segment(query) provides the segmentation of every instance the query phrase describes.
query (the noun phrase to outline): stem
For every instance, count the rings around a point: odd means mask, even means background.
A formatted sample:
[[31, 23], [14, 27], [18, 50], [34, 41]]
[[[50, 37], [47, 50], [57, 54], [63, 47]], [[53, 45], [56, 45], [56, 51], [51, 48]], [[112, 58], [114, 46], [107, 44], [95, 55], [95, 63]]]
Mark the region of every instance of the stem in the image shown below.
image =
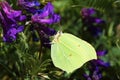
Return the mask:
[[38, 25], [35, 25], [35, 29], [39, 35], [40, 41], [40, 46], [39, 50], [40, 48], [38, 58], [40, 61], [41, 63], [42, 59], [42, 45], [43, 47], [42, 42], [42, 36], [43, 36], [40, 31], [41, 31]]
[[41, 62], [42, 58], [42, 40], [40, 40], [40, 47], [39, 56], [38, 58]]
[[9, 72], [11, 75], [15, 77], [15, 76], [12, 71], [9, 67], [5, 66], [5, 64], [0, 63], [0, 64], [4, 69], [5, 67], [5, 70]]

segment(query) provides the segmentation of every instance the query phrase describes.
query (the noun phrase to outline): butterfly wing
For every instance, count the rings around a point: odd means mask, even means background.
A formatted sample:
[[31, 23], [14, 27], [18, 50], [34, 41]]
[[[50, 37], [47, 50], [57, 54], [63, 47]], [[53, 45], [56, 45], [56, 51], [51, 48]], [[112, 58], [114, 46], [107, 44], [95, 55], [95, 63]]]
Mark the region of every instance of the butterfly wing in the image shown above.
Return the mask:
[[51, 54], [52, 60], [55, 66], [67, 72], [68, 73], [72, 72], [77, 69], [79, 68], [85, 63], [90, 60], [95, 59], [97, 58], [96, 53], [94, 49], [90, 44], [83, 40], [78, 38], [71, 34], [65, 33], [63, 33], [58, 39], [58, 41], [53, 44], [52, 45], [51, 50]]

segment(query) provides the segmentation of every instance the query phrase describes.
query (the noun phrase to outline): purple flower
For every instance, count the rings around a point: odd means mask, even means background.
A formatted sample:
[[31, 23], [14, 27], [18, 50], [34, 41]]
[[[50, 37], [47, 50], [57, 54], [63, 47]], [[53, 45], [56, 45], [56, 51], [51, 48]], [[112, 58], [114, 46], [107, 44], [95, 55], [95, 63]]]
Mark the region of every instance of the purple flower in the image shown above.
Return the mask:
[[101, 36], [102, 30], [100, 27], [96, 27], [92, 25], [90, 26], [89, 24], [88, 29], [88, 31], [95, 37], [99, 36], [100, 34]]
[[34, 29], [37, 30], [37, 31], [39, 34], [40, 39], [42, 46], [50, 48], [51, 47], [50, 40], [50, 36], [52, 36], [56, 34], [56, 31], [53, 29], [49, 27], [46, 27], [46, 24], [51, 24], [56, 23], [60, 21], [60, 16], [54, 13], [54, 7], [49, 1], [48, 4], [43, 7], [45, 8], [41, 9], [37, 8], [39, 9], [37, 9], [35, 14], [33, 14], [31, 18]]
[[39, 30], [39, 35], [41, 36], [40, 39], [41, 37], [41, 42], [42, 46], [49, 48], [51, 47], [50, 41], [51, 43], [49, 36], [48, 35], [44, 33], [45, 32], [41, 30], [40, 32]]
[[37, 13], [32, 16], [32, 21], [33, 23], [46, 24], [51, 24], [56, 23], [60, 21], [60, 16], [54, 13], [54, 9], [53, 5], [49, 2], [44, 8], [42, 12], [41, 13]]
[[44, 35], [41, 40], [42, 40], [42, 46], [49, 48], [51, 48], [51, 45], [50, 41], [51, 43], [49, 36], [48, 37]]
[[57, 32], [53, 29], [45, 26], [39, 26], [40, 30], [39, 29], [39, 33], [42, 37], [41, 38], [42, 45], [45, 47], [50, 48], [51, 46], [50, 42], [51, 42], [49, 37], [55, 35], [56, 33]]
[[18, 0], [18, 4], [23, 6], [27, 8], [27, 7], [31, 7], [40, 6], [40, 4], [38, 0]]
[[96, 68], [92, 69], [90, 74], [83, 74], [83, 76], [84, 76], [86, 80], [100, 80], [102, 77], [101, 70], [100, 72], [99, 67], [94, 67]]
[[[96, 18], [96, 17], [86, 17], [86, 18], [83, 18], [83, 21], [85, 23], [88, 25], [93, 25], [94, 26], [95, 23], [96, 25], [105, 23], [105, 21], [99, 18]], [[88, 23], [88, 24], [87, 24]]]
[[92, 75], [90, 75], [84, 74], [85, 79], [88, 80], [101, 80], [102, 76], [101, 74], [97, 74], [95, 70]]
[[39, 27], [41, 31], [43, 31], [46, 35], [51, 36], [55, 35], [56, 33], [57, 32], [53, 29], [45, 26], [41, 26]]
[[95, 9], [91, 8], [83, 8], [81, 11], [82, 16], [83, 18], [87, 18], [95, 14], [96, 13]]
[[[93, 35], [96, 37], [100, 35], [102, 32], [102, 28], [101, 24], [104, 24], [105, 22], [105, 21], [101, 19], [96, 17], [95, 15], [96, 13], [95, 9], [91, 8], [84, 8], [81, 10], [82, 18], [82, 19], [84, 26], [87, 26], [87, 30]], [[93, 15], [94, 15], [94, 16], [93, 17]]]
[[100, 59], [96, 59], [98, 60], [93, 60], [92, 63], [93, 66], [98, 66], [105, 67], [109, 67], [110, 65], [110, 63], [108, 62], [106, 62]]
[[[51, 42], [49, 37], [55, 35], [56, 33], [57, 32], [53, 29], [45, 26], [46, 25], [41, 25], [35, 24], [33, 25], [35, 29], [35, 31], [36, 29], [40, 37], [40, 39], [42, 46], [49, 48], [51, 47], [50, 41]], [[34, 37], [35, 37], [35, 36], [34, 35]], [[35, 39], [36, 41], [36, 38]]]
[[23, 6], [21, 7], [32, 13], [36, 13], [37, 9], [35, 8], [41, 5], [40, 4], [38, 0], [18, 0], [18, 5]]
[[105, 23], [105, 21], [99, 18], [94, 18], [94, 23], [99, 24]]
[[20, 11], [13, 10], [9, 4], [5, 1], [0, 3], [1, 5], [1, 7], [3, 11], [6, 15], [6, 17], [10, 19], [14, 22], [16, 22], [16, 20], [19, 21], [25, 20], [27, 18], [23, 15], [20, 15], [23, 13], [19, 10]]
[[17, 24], [19, 22], [17, 21], [22, 21], [26, 19], [26, 18], [23, 14], [22, 16], [22, 12], [20, 11], [13, 10], [9, 4], [5, 1], [4, 1], [0, 3], [1, 5], [0, 18], [0, 22], [2, 26], [3, 30], [3, 40], [6, 42], [11, 42], [17, 39], [16, 38], [16, 37], [18, 33], [23, 31], [23, 26], [21, 26]]
[[97, 51], [97, 55], [99, 56], [103, 56], [107, 54], [108, 51], [106, 50], [99, 50], [101, 51]]
[[[108, 62], [106, 62], [101, 59], [96, 59], [98, 60], [93, 60], [92, 59], [91, 64], [94, 66], [107, 67], [111, 66], [110, 65], [110, 63]], [[107, 54], [107, 50], [100, 50], [102, 51], [97, 51], [97, 55], [99, 56], [103, 56]]]
[[17, 33], [24, 31], [23, 30], [23, 26], [19, 26], [19, 28], [18, 29], [14, 28], [10, 28], [6, 33], [3, 38], [4, 41], [7, 42], [11, 42], [17, 39], [16, 38]]
[[82, 76], [84, 76], [86, 80], [101, 80], [102, 76], [102, 68], [107, 68], [111, 65], [110, 64], [109, 62], [105, 62], [105, 61], [99, 58], [99, 56], [103, 56], [107, 54], [107, 50], [103, 50], [101, 51], [97, 51], [98, 58], [99, 59], [90, 61], [91, 64], [89, 68], [89, 74], [85, 74]]

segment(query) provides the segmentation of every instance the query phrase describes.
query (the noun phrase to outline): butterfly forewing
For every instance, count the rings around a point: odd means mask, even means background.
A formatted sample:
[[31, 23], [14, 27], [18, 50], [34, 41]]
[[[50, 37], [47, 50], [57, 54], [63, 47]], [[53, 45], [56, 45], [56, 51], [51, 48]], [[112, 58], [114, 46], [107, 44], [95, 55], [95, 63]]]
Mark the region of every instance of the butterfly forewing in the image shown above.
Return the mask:
[[69, 73], [72, 72], [83, 65], [85, 63], [90, 60], [98, 58], [96, 57], [96, 53], [94, 49], [90, 44], [83, 40], [76, 37], [71, 34], [66, 33], [62, 33], [59, 37], [57, 41], [53, 44], [52, 45], [51, 55], [54, 65], [59, 68]]

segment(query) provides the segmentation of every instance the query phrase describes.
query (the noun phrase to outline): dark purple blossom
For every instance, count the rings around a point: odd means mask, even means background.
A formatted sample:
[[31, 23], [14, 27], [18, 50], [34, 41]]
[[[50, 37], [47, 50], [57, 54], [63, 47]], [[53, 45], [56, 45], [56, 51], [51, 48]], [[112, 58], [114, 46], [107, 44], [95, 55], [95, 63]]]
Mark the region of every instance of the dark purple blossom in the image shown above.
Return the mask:
[[102, 68], [106, 68], [110, 67], [110, 63], [109, 62], [105, 62], [105, 61], [99, 58], [99, 56], [105, 56], [107, 54], [107, 50], [100, 50], [102, 51], [97, 51], [98, 58], [99, 59], [90, 61], [91, 64], [89, 68], [89, 74], [85, 74], [82, 76], [84, 76], [86, 80], [101, 80], [102, 76], [103, 78], [102, 73]]
[[[89, 17], [85, 17], [87, 18], [83, 18], [83, 22], [89, 27], [90, 24], [91, 27], [91, 24], [94, 28], [94, 24], [98, 25], [104, 23], [104, 20], [100, 19], [101, 18]], [[87, 24], [88, 22], [89, 24]]]
[[44, 32], [46, 35], [51, 36], [55, 35], [56, 33], [57, 32], [53, 29], [45, 26], [40, 26], [40, 30]]
[[83, 74], [84, 78], [87, 80], [101, 80], [102, 76], [102, 74], [100, 70], [96, 67], [97, 68], [93, 70], [88, 74]]
[[99, 18], [94, 18], [94, 23], [99, 24], [105, 23], [105, 21]]
[[10, 28], [4, 36], [3, 39], [5, 42], [11, 42], [15, 40], [16, 40], [16, 36], [18, 33], [23, 31], [23, 26], [19, 26], [18, 30], [17, 28]]
[[103, 56], [107, 54], [108, 51], [106, 50], [99, 50], [101, 51], [97, 51], [97, 55], [99, 56]]
[[51, 24], [56, 23], [60, 21], [60, 16], [54, 13], [54, 7], [49, 1], [48, 4], [42, 9], [38, 9], [36, 13], [33, 15], [32, 16], [31, 20], [32, 18], [32, 24], [34, 24], [34, 28], [36, 29], [39, 34], [41, 42], [44, 47], [46, 47], [50, 48], [51, 46], [50, 42], [50, 38], [48, 37], [55, 35], [56, 33], [57, 32], [53, 29], [49, 27], [46, 27], [46, 24]]
[[55, 35], [56, 33], [57, 32], [53, 29], [42, 25], [40, 26], [39, 27], [39, 34], [41, 37], [41, 41], [43, 46], [49, 48], [51, 47], [51, 43], [49, 42], [51, 42], [49, 37]]
[[51, 42], [49, 36], [46, 36], [45, 33], [41, 39], [42, 46], [49, 48], [51, 48]]
[[[92, 60], [91, 63], [93, 66], [105, 67], [109, 67], [110, 65], [110, 63], [109, 62], [105, 62], [105, 61], [101, 59], [96, 59], [98, 60]], [[98, 58], [100, 56], [105, 56], [107, 54], [107, 50], [100, 50], [102, 51], [97, 51]]]
[[[54, 13], [54, 6], [49, 2], [42, 8], [40, 8], [40, 4], [37, 0], [33, 1], [35, 0], [18, 0], [18, 4], [24, 8], [25, 9], [29, 11], [32, 15], [29, 15], [29, 18], [31, 18], [32, 30], [31, 30], [33, 34], [32, 34], [34, 42], [35, 41], [41, 41], [42, 46], [47, 47], [51, 48], [49, 47], [51, 46], [49, 37], [55, 35], [56, 33], [56, 31], [55, 30], [51, 28], [46, 26], [47, 23], [47, 25], [51, 24], [56, 23], [60, 21], [60, 16]], [[38, 32], [40, 40], [37, 38], [35, 33], [33, 32], [36, 30]]]
[[110, 63], [108, 62], [106, 62], [100, 59], [96, 59], [98, 60], [93, 60], [92, 63], [93, 66], [98, 66], [105, 67], [109, 67], [110, 65]]
[[92, 25], [91, 27], [89, 24], [88, 29], [88, 31], [93, 35], [96, 37], [100, 35], [101, 35], [102, 31], [103, 30], [99, 27], [95, 27]]
[[42, 35], [41, 40], [44, 47], [46, 47], [50, 48], [51, 47], [51, 43], [49, 42], [51, 42], [49, 37], [55, 35], [56, 33], [57, 32], [53, 29], [45, 26], [40, 26], [40, 30], [41, 30], [40, 34]]
[[96, 13], [95, 9], [91, 8], [84, 8], [81, 10], [82, 18], [82, 19], [84, 26], [87, 26], [87, 30], [93, 35], [95, 36], [99, 36], [102, 32], [102, 26], [101, 25], [105, 23], [105, 21], [101, 19], [96, 17], [95, 15]]
[[[99, 66], [105, 67], [109, 67], [110, 65], [110, 63], [109, 62], [105, 62], [105, 61], [101, 59], [96, 59], [98, 60], [94, 60], [93, 63]], [[99, 57], [100, 56], [104, 56], [109, 52], [106, 50], [99, 50], [101, 51], [97, 51], [97, 56]]]
[[95, 14], [96, 12], [94, 8], [83, 8], [81, 11], [82, 17], [85, 18], [89, 17]]
[[32, 21], [33, 23], [46, 24], [51, 24], [56, 23], [60, 21], [60, 16], [54, 13], [54, 9], [53, 5], [49, 2], [44, 8], [42, 12], [41, 13], [37, 13], [32, 16]]
[[102, 76], [101, 72], [98, 67], [96, 67], [93, 69], [92, 70], [90, 74], [83, 74], [83, 76], [84, 76], [86, 80], [101, 80]]
[[0, 3], [1, 8], [0, 13], [0, 22], [2, 26], [3, 30], [3, 38], [5, 42], [11, 42], [17, 39], [16, 38], [16, 37], [18, 33], [23, 31], [23, 26], [19, 25], [18, 26], [18, 21], [22, 21], [26, 19], [26, 18], [23, 14], [22, 16], [22, 12], [18, 10], [17, 12], [17, 10], [13, 10], [9, 4], [5, 1], [1, 2]]
[[33, 7], [41, 5], [40, 4], [38, 0], [18, 0], [18, 4], [21, 5], [25, 6], [26, 7]]
[[36, 7], [40, 6], [40, 4], [38, 0], [18, 0], [18, 5], [22, 6], [23, 9], [25, 9], [31, 13], [34, 13], [32, 14], [36, 13], [37, 9]]
[[[44, 25], [42, 25], [34, 24], [35, 31], [36, 29], [40, 37], [40, 39], [42, 46], [49, 48], [51, 47], [50, 41], [51, 42], [49, 37], [55, 35], [56, 33], [56, 31], [54, 29], [47, 27]], [[34, 37], [35, 37], [35, 36], [34, 35]]]
[[22, 11], [18, 10], [13, 10], [11, 6], [5, 1], [0, 3], [1, 5], [1, 7], [7, 18], [11, 19], [13, 22], [16, 22], [16, 19], [18, 21], [22, 21], [26, 19], [26, 16], [25, 15], [21, 15], [22, 13]]

